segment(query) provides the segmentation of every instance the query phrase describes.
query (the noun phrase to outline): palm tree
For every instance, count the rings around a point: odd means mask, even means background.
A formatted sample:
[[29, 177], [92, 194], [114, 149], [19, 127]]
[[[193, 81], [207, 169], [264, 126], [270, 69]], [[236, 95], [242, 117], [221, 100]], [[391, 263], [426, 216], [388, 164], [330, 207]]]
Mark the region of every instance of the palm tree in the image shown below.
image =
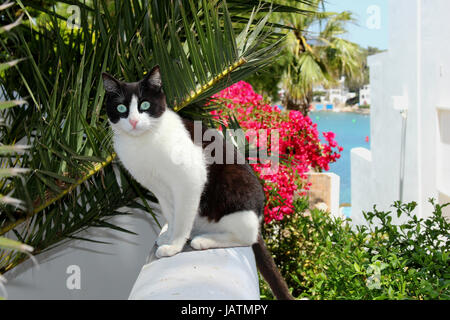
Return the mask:
[[345, 28], [346, 24], [354, 21], [351, 12], [333, 13], [324, 11], [324, 0], [312, 0], [305, 3], [297, 3], [296, 1], [286, 0], [285, 5], [294, 6], [299, 10], [312, 12], [306, 15], [291, 13], [276, 13], [276, 18], [288, 27], [284, 55], [284, 60], [280, 62], [279, 67], [283, 74], [279, 80], [281, 87], [285, 93], [283, 103], [290, 109], [301, 110], [304, 115], [308, 113], [313, 94], [313, 87], [317, 85], [332, 86], [343, 76], [354, 79], [363, 76], [363, 57], [358, 45], [342, 38], [347, 32]]
[[[186, 117], [194, 119], [208, 119], [210, 110], [205, 106], [210, 96], [268, 65], [280, 50], [280, 39], [269, 32], [270, 5], [255, 10], [255, 0], [242, 4], [232, 0], [229, 8], [225, 0], [208, 1], [204, 0], [131, 0], [115, 1], [99, 0], [83, 1], [71, 0], [51, 1], [17, 0], [15, 5], [8, 8], [2, 13], [2, 21], [13, 22], [20, 13], [26, 17], [11, 36], [0, 39], [2, 57], [10, 59], [27, 58], [19, 64], [0, 72], [0, 86], [6, 99], [25, 98], [27, 102], [10, 109], [0, 111], [8, 126], [0, 127], [0, 135], [5, 145], [20, 142], [31, 148], [19, 158], [15, 155], [7, 155], [2, 166], [18, 168], [30, 168], [30, 173], [21, 177], [8, 177], [8, 183], [0, 184], [0, 194], [10, 194], [21, 201], [21, 206], [2, 205], [0, 215], [0, 236], [7, 235], [33, 247], [38, 254], [71, 239], [80, 239], [76, 234], [90, 227], [106, 227], [125, 232], [129, 231], [107, 222], [114, 215], [125, 214], [117, 210], [125, 206], [144, 209], [156, 219], [148, 203], [156, 200], [150, 192], [142, 188], [117, 164], [110, 142], [110, 134], [105, 113], [102, 107], [104, 92], [100, 74], [105, 71], [129, 81], [135, 81], [140, 78], [156, 64], [160, 65], [169, 105]], [[10, 270], [29, 257], [21, 253], [2, 250], [0, 254], [0, 274]], [[75, 25], [67, 23], [68, 7], [75, 5], [80, 14]], [[287, 12], [287, 6], [272, 9]]]
[[[325, 13], [320, 15], [315, 19], [301, 19], [296, 26], [297, 30], [309, 30], [312, 26], [315, 20], [319, 19], [321, 23], [325, 23], [325, 27], [319, 32], [317, 36], [311, 33], [293, 32], [288, 38], [289, 48], [293, 58], [282, 80], [282, 86], [286, 91], [285, 100], [286, 106], [291, 109], [300, 109], [305, 116], [308, 113], [310, 104], [312, 100], [313, 86], [321, 84], [327, 86], [333, 85], [343, 76], [350, 78], [356, 78], [362, 76], [362, 56], [359, 46], [340, 37], [346, 33], [345, 27], [345, 23], [352, 21], [351, 13], [347, 12], [337, 14], [331, 14]], [[291, 36], [295, 34], [295, 38]]]

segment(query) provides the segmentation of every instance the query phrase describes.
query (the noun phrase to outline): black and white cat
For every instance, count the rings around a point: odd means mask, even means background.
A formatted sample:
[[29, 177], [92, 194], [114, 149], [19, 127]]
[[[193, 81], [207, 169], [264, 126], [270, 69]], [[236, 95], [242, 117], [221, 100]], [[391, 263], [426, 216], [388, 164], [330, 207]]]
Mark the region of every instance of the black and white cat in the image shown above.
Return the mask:
[[[199, 141], [193, 138], [199, 134], [201, 138], [208, 129], [189, 120], [182, 118], [168, 107], [162, 87], [160, 70], [157, 65], [140, 82], [128, 83], [122, 82], [105, 73], [103, 75], [103, 81], [106, 92], [105, 100], [106, 110], [113, 133], [114, 148], [123, 165], [140, 184], [151, 191], [158, 199], [163, 214], [167, 222], [157, 240], [158, 248], [155, 255], [159, 258], [172, 256], [180, 252], [189, 239], [191, 247], [198, 250], [243, 246], [253, 246], [258, 267], [261, 273], [268, 282], [278, 299], [292, 299], [288, 289], [262, 239], [259, 231], [265, 200], [263, 187], [249, 165], [239, 159], [240, 154], [233, 145], [227, 142], [223, 143], [225, 153], [233, 149], [233, 163], [212, 161], [210, 156], [205, 151], [211, 142]], [[215, 139], [224, 139], [219, 135], [215, 135]]]

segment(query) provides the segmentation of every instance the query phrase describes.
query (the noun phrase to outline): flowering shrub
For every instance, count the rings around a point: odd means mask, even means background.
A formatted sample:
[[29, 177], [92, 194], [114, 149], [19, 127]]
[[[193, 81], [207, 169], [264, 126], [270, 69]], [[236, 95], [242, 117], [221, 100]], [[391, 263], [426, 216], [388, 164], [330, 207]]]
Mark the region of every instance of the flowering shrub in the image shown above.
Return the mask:
[[[241, 81], [224, 90], [213, 97], [223, 104], [224, 108], [212, 111], [213, 116], [228, 125], [231, 116], [235, 116], [243, 130], [253, 130], [259, 132], [266, 132], [267, 139], [258, 139], [254, 143], [256, 147], [267, 149], [268, 155], [278, 154], [281, 161], [274, 166], [273, 160], [259, 161], [251, 165], [264, 181], [264, 190], [268, 200], [265, 209], [265, 222], [268, 223], [273, 220], [282, 220], [285, 215], [290, 215], [293, 211], [294, 194], [304, 195], [309, 188], [306, 174], [311, 169], [318, 171], [328, 171], [330, 163], [337, 161], [343, 148], [338, 146], [335, 140], [335, 134], [331, 132], [322, 133], [326, 142], [321, 142], [316, 124], [313, 123], [309, 117], [304, 117], [299, 111], [283, 111], [264, 102], [262, 96], [254, 92], [250, 84]], [[275, 129], [279, 136], [278, 146], [269, 142]], [[268, 171], [267, 169], [277, 167], [277, 170]], [[247, 135], [247, 140], [252, 143], [251, 137]]]
[[[303, 199], [297, 199], [294, 204], [295, 212], [283, 221], [267, 224], [262, 231], [266, 244], [289, 287], [294, 297], [318, 300], [450, 300], [450, 256], [448, 250], [450, 246], [450, 224], [444, 214], [444, 208], [450, 204], [439, 205], [433, 200], [429, 200], [434, 210], [426, 219], [417, 217], [414, 211], [417, 207], [417, 203], [404, 203], [396, 202], [389, 211], [378, 211], [375, 205], [372, 212], [363, 213], [365, 220], [365, 226], [355, 226], [350, 219], [344, 220], [333, 217], [328, 213], [315, 209], [309, 210], [307, 202]], [[261, 282], [261, 296], [266, 299], [271, 297], [271, 293], [266, 283]]]

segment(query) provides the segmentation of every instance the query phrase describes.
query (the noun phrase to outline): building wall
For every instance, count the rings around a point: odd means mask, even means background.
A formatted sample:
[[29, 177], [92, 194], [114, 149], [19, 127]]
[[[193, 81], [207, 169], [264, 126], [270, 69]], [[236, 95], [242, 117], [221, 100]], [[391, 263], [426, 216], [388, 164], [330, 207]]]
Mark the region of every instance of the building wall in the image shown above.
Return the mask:
[[[391, 205], [400, 198], [399, 191], [401, 136], [402, 117], [399, 111], [394, 109], [394, 96], [404, 96], [408, 103], [405, 173], [405, 180], [403, 198], [404, 202], [415, 201], [419, 203], [418, 214], [424, 218], [431, 213], [431, 207], [427, 202], [429, 198], [439, 199], [438, 177], [446, 181], [450, 181], [450, 173], [439, 162], [437, 158], [440, 149], [437, 105], [442, 104], [450, 105], [450, 46], [448, 41], [441, 41], [450, 36], [450, 25], [446, 24], [446, 14], [450, 9], [450, 1], [442, 0], [390, 0], [390, 44], [388, 52], [370, 57], [372, 110], [371, 121], [371, 150], [354, 150], [352, 157], [352, 217], [360, 220], [362, 210], [371, 210], [375, 203], [379, 209], [389, 210]], [[361, 180], [370, 185], [358, 190], [357, 185]]]
[[[423, 86], [422, 95], [423, 111], [422, 118], [423, 128], [422, 151], [421, 155], [424, 166], [423, 182], [421, 186], [421, 192], [425, 201], [430, 197], [438, 199], [441, 204], [450, 202], [450, 43], [442, 40], [450, 38], [450, 26], [446, 13], [450, 8], [450, 2], [445, 0], [434, 0], [430, 6], [430, 1], [422, 1], [422, 23], [423, 27], [422, 36], [423, 47], [422, 56], [422, 75]], [[450, 218], [450, 206], [443, 212]]]
[[[374, 197], [375, 195], [372, 189], [374, 184], [369, 182], [373, 180], [372, 159], [372, 155], [370, 151], [364, 148], [356, 148], [351, 150], [351, 184], [352, 210], [351, 217], [354, 224], [364, 224], [364, 219], [362, 211], [367, 211], [372, 209], [370, 204], [374, 204], [376, 199]], [[362, 178], [362, 174], [364, 174], [364, 178]]]
[[371, 105], [371, 92], [370, 85], [366, 85], [363, 89], [360, 90], [360, 97], [359, 104], [362, 105]]

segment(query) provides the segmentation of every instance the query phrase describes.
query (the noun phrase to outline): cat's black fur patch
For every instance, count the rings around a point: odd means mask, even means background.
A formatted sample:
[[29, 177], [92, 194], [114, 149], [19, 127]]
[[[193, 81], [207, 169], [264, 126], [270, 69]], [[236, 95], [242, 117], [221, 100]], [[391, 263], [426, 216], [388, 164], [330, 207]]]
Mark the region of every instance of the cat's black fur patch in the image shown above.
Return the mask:
[[[233, 151], [233, 164], [225, 164], [225, 159], [220, 163], [213, 163], [208, 165], [208, 179], [201, 198], [199, 212], [201, 216], [207, 217], [212, 221], [219, 221], [223, 216], [240, 211], [253, 211], [260, 217], [263, 213], [265, 202], [265, 196], [262, 185], [256, 176], [249, 164], [243, 163], [242, 154], [238, 151], [234, 145], [224, 139], [220, 135], [216, 135], [211, 141], [202, 141], [203, 150], [217, 139], [223, 139], [223, 154], [225, 158], [226, 152]], [[190, 135], [194, 143], [194, 122], [183, 118], [183, 123]], [[202, 128], [202, 137], [208, 128], [203, 125]]]

